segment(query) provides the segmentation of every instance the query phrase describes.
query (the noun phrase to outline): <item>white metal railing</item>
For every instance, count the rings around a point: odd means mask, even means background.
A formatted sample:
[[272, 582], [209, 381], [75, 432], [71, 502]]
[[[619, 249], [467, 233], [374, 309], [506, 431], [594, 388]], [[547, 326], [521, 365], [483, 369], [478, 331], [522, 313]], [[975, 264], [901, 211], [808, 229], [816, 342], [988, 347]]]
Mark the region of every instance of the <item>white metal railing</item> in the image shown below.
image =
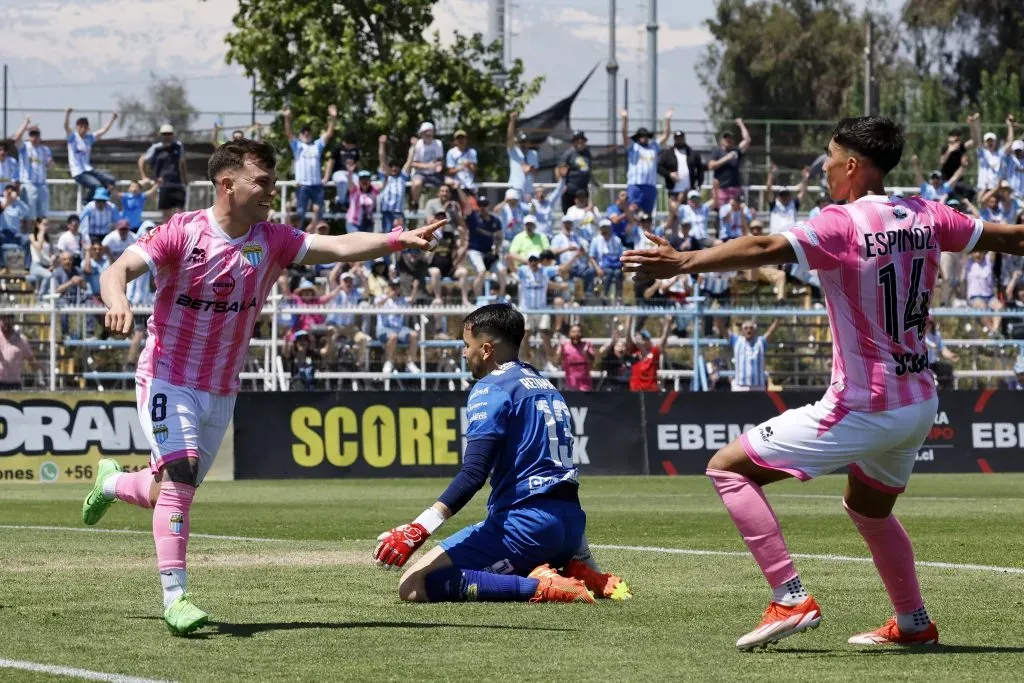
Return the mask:
[[[671, 338], [670, 346], [691, 347], [695, 370], [677, 370], [664, 367], [665, 357], [663, 353], [660, 376], [671, 381], [678, 391], [681, 379], [690, 379], [693, 390], [708, 389], [707, 371], [702, 352], [705, 348], [725, 345], [727, 340], [701, 337], [701, 320], [704, 316], [823, 318], [827, 315], [824, 309], [722, 307], [711, 309], [705, 308], [702, 297], [693, 297], [693, 303], [682, 307], [591, 306], [536, 309], [524, 312], [529, 315], [617, 317], [632, 316], [685, 318], [692, 329], [692, 336], [688, 339]], [[279, 320], [288, 315], [332, 314], [364, 316], [364, 327], [371, 316], [381, 314], [380, 310], [365, 306], [298, 306], [287, 303], [279, 294], [275, 292], [261, 310], [260, 316], [270, 316], [271, 339], [252, 339], [250, 346], [264, 353], [257, 372], [242, 372], [241, 379], [262, 381], [267, 390], [287, 389], [290, 380], [283, 369]], [[57, 348], [64, 343], [58, 334], [59, 319], [63, 316], [85, 317], [105, 314], [105, 307], [94, 304], [67, 304], [51, 294], [40, 302], [30, 305], [0, 304], [0, 314], [31, 315], [45, 316], [49, 326], [48, 345], [49, 356], [48, 383], [51, 391], [57, 390]], [[443, 380], [460, 381], [470, 379], [460, 355], [459, 370], [449, 371], [386, 374], [366, 371], [327, 371], [314, 373], [317, 379], [338, 380], [407, 381], [416, 383], [425, 391], [428, 381]], [[388, 315], [398, 314], [416, 317], [420, 329], [425, 329], [429, 317], [466, 316], [474, 307], [452, 306], [405, 306], [386, 310]], [[935, 318], [1024, 317], [1019, 313], [970, 309], [937, 308], [930, 312]], [[946, 340], [947, 346], [1012, 348], [1024, 353], [1024, 341], [993, 339]], [[426, 340], [420, 344], [419, 367], [425, 368], [429, 349], [461, 349], [461, 340]], [[95, 381], [118, 380], [131, 381], [134, 376], [131, 372], [86, 371], [78, 374], [85, 379]], [[980, 369], [955, 370], [955, 377], [970, 378], [1011, 376], [1011, 371]], [[85, 341], [73, 340], [67, 346], [118, 348], [125, 342]], [[150, 314], [152, 307], [135, 308], [136, 314]], [[802, 347], [810, 342], [794, 341], [785, 343]], [[553, 378], [562, 378], [563, 372], [544, 373]], [[594, 342], [607, 342], [608, 337], [590, 339]], [[599, 378], [603, 373], [593, 371], [592, 376]], [[731, 376], [732, 372], [724, 371], [720, 375]]]

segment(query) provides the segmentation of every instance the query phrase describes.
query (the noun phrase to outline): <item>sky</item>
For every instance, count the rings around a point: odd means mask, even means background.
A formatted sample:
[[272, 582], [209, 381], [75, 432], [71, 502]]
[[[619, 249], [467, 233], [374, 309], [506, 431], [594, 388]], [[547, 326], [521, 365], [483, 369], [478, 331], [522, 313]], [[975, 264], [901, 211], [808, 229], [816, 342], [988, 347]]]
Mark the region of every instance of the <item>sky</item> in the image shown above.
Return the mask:
[[[66, 106], [92, 118], [114, 110], [118, 96], [144, 97], [151, 73], [184, 77], [192, 105], [204, 113], [195, 126], [208, 128], [219, 113], [229, 128], [249, 122], [250, 84], [238, 66], [226, 64], [224, 36], [232, 29], [235, 0], [2, 0], [5, 28], [0, 47], [0, 61], [8, 65], [8, 134], [14, 131], [28, 113], [43, 129], [44, 138], [57, 137]], [[601, 64], [577, 99], [572, 115], [576, 127], [604, 128], [607, 115], [608, 0], [509, 0], [512, 33], [509, 52], [524, 62], [527, 77], [546, 76], [540, 95], [526, 109], [527, 116], [569, 94], [595, 64]], [[671, 107], [681, 128], [701, 130], [706, 100], [694, 70], [711, 37], [703, 22], [712, 16], [715, 0], [660, 0], [658, 4], [658, 117]], [[623, 80], [628, 78], [631, 120], [648, 124], [652, 115], [646, 99], [648, 0], [617, 0], [617, 59], [619, 63], [618, 103], [623, 102]], [[443, 39], [454, 32], [488, 32], [488, 0], [438, 0], [431, 30], [439, 31]], [[896, 10], [901, 0], [874, 0]], [[858, 7], [869, 0], [853, 0]]]

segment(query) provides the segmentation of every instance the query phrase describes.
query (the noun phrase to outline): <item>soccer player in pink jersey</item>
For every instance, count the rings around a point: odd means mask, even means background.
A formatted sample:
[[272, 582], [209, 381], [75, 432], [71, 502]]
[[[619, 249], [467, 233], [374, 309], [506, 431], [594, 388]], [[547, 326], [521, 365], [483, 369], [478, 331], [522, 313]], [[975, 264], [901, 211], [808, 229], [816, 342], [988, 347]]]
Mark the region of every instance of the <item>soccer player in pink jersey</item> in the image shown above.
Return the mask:
[[997, 251], [1024, 255], [1024, 226], [981, 222], [938, 203], [918, 198], [903, 199], [886, 196], [884, 178], [900, 161], [905, 139], [899, 127], [887, 118], [865, 117], [841, 120], [833, 131], [824, 168], [832, 199], [848, 203], [826, 207], [819, 216], [778, 235], [744, 237], [698, 252], [677, 252], [662, 239], [648, 235], [657, 247], [624, 253], [625, 268], [651, 280], [692, 273], [728, 271], [795, 262], [818, 271], [826, 301], [833, 342], [832, 384], [820, 402], [788, 411], [761, 424], [717, 452], [710, 461], [706, 472], [772, 589], [774, 596], [758, 627], [738, 640], [737, 648], [748, 651], [819, 625], [821, 609], [801, 584], [774, 513], [762, 490], [764, 485], [790, 477], [805, 480], [849, 466], [843, 506], [865, 540], [896, 613], [882, 628], [850, 637], [850, 644], [936, 644], [939, 632], [925, 610], [917, 578], [910, 539], [892, 511], [899, 494], [904, 491], [919, 450], [936, 417], [937, 398], [923, 337], [941, 252]]
[[154, 510], [152, 527], [164, 597], [164, 619], [173, 634], [184, 635], [207, 623], [208, 615], [195, 606], [186, 590], [186, 549], [190, 528], [190, 509], [196, 488], [210, 469], [232, 414], [240, 382], [239, 373], [246, 357], [255, 322], [280, 272], [292, 264], [322, 264], [340, 261], [365, 261], [408, 248], [429, 249], [437, 243], [433, 235], [444, 220], [404, 233], [401, 228], [387, 234], [359, 233], [338, 236], [314, 235], [266, 220], [276, 195], [275, 154], [270, 145], [244, 139], [221, 145], [209, 159], [208, 174], [217, 192], [213, 208], [178, 214], [131, 246], [101, 275], [101, 294], [108, 311], [104, 322], [113, 333], [126, 334], [133, 328], [133, 313], [126, 295], [126, 283], [151, 270], [156, 282], [154, 311], [148, 322], [149, 337], [137, 367], [136, 381], [139, 416], [151, 446], [151, 469], [127, 474], [113, 459], [101, 459], [95, 484], [83, 505], [83, 522], [94, 525], [116, 499]]

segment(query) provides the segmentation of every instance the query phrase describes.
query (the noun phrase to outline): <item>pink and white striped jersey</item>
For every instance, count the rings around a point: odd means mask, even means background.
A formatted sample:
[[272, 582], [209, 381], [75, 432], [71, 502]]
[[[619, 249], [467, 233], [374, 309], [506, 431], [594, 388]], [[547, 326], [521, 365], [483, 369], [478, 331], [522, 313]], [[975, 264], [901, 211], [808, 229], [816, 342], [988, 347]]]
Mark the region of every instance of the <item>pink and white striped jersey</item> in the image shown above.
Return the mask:
[[162, 379], [172, 384], [223, 395], [237, 394], [240, 384], [239, 375], [246, 357], [255, 322], [281, 270], [305, 257], [312, 236], [289, 226], [264, 222], [252, 225], [244, 236], [232, 240], [217, 224], [212, 209], [178, 214], [128, 248], [148, 264], [156, 283], [154, 310], [148, 321], [148, 338], [137, 367], [137, 377]]
[[924, 330], [942, 251], [965, 252], [973, 249], [982, 233], [982, 222], [936, 202], [916, 198], [900, 199], [869, 195], [847, 205], [827, 207], [820, 215], [783, 233], [793, 247], [802, 266], [817, 270], [826, 302], [833, 343], [833, 368], [828, 395], [845, 410], [876, 412], [898, 408], [929, 399], [935, 395], [934, 381], [928, 366]]

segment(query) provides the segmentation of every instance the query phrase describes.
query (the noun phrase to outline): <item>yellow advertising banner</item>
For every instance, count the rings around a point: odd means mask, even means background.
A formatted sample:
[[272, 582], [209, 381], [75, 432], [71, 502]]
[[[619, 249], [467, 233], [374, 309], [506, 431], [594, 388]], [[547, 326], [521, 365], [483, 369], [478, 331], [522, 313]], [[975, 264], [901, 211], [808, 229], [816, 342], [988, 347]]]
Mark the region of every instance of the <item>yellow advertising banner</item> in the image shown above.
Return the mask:
[[148, 439], [139, 422], [134, 393], [124, 392], [28, 393], [24, 392], [11, 392], [0, 395], [0, 482], [60, 483], [92, 481], [99, 458], [116, 456], [127, 472], [148, 467], [150, 448]]

